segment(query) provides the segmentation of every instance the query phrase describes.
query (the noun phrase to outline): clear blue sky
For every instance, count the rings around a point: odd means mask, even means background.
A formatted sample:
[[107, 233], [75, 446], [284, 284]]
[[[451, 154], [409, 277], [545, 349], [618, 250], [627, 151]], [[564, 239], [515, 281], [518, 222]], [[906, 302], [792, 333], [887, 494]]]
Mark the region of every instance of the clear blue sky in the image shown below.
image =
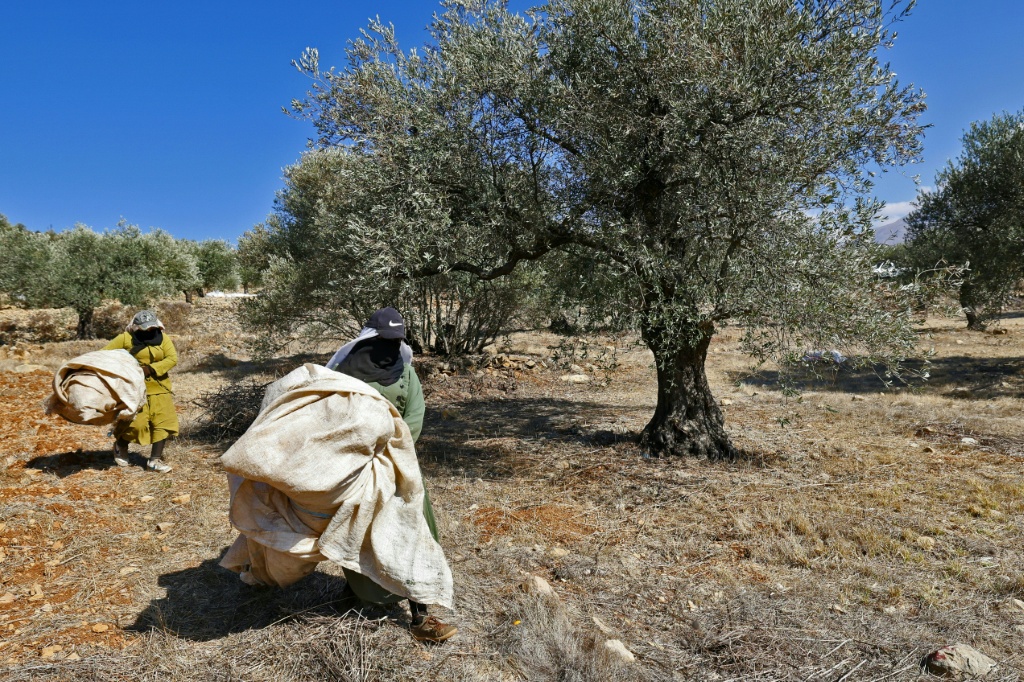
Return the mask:
[[[309, 124], [286, 117], [280, 109], [306, 91], [307, 81], [289, 65], [307, 45], [320, 48], [322, 66], [340, 65], [344, 45], [374, 13], [395, 24], [402, 44], [408, 47], [424, 42], [423, 28], [439, 5], [428, 1], [379, 0], [374, 3], [186, 0], [175, 2], [11, 1], [0, 4], [0, 213], [33, 229], [65, 229], [79, 221], [99, 230], [115, 226], [121, 217], [144, 228], [161, 227], [180, 237], [233, 239], [268, 215], [285, 166], [295, 162], [313, 131]], [[909, 176], [917, 172], [929, 185], [936, 169], [957, 152], [959, 135], [971, 121], [1024, 107], [1024, 3], [1019, 0], [925, 0], [899, 29], [900, 37], [889, 57], [902, 82], [920, 85], [929, 95], [924, 164], [881, 178], [877, 195], [893, 204], [892, 217], [901, 216], [916, 192]]]

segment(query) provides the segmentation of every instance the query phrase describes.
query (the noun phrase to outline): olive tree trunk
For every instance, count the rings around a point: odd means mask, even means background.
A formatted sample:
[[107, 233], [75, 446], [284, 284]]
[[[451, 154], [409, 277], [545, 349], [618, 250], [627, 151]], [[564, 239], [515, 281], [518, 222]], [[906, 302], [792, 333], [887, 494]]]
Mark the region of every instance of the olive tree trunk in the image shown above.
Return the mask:
[[94, 339], [95, 335], [93, 325], [94, 309], [90, 307], [77, 310], [76, 311], [78, 317], [76, 329], [76, 338], [80, 340], [87, 340]]
[[967, 320], [967, 328], [971, 330], [980, 331], [984, 331], [986, 327], [986, 321], [983, 316], [978, 313], [979, 308], [976, 304], [975, 286], [968, 280], [965, 280], [961, 285], [959, 291], [959, 302]]
[[659, 330], [644, 329], [643, 338], [654, 354], [657, 371], [658, 397], [655, 413], [642, 434], [641, 444], [655, 454], [661, 456], [688, 456], [714, 458], [734, 457], [736, 452], [725, 430], [723, 415], [710, 390], [705, 369], [706, 354], [711, 340], [710, 330], [701, 332], [695, 342], [683, 343]]

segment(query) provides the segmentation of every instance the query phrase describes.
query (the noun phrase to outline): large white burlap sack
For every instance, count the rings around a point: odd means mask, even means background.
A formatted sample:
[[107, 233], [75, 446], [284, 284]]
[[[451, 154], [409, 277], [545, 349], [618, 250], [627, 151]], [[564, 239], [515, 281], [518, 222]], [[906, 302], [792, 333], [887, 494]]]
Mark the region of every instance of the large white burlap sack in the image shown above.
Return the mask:
[[95, 425], [108, 425], [119, 419], [132, 419], [144, 405], [146, 398], [145, 376], [137, 360], [124, 349], [96, 351], [84, 354], [66, 362], [59, 368], [53, 379], [53, 394], [46, 403], [46, 414], [56, 413], [73, 423]]
[[[411, 434], [395, 408], [374, 389], [358, 379], [308, 363], [268, 387], [259, 415], [243, 436], [221, 458], [231, 477], [230, 521], [246, 539], [273, 551], [265, 553], [267, 564], [285, 556], [312, 563], [325, 558], [367, 577], [392, 593], [426, 604], [452, 605], [452, 575], [439, 544], [433, 539], [423, 514], [424, 489]], [[245, 551], [241, 539], [221, 564], [244, 573]], [[262, 573], [300, 577], [309, 571], [270, 566]], [[312, 519], [324, 519], [326, 524], [315, 523]]]

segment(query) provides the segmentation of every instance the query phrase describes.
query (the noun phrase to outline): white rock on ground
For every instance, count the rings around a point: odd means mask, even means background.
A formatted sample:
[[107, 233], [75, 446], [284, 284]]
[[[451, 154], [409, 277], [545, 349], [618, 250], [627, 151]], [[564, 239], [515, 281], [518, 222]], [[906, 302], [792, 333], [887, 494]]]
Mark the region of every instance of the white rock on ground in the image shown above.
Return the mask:
[[558, 599], [558, 595], [547, 581], [538, 576], [532, 576], [523, 583], [523, 589], [529, 594], [550, 597]]
[[27, 373], [37, 371], [50, 371], [50, 369], [44, 365], [34, 364], [22, 364], [15, 367], [14, 372], [17, 373]]
[[613, 634], [613, 630], [597, 616], [592, 616], [592, 620], [597, 628], [604, 634], [609, 635]]
[[995, 669], [997, 665], [995, 661], [972, 647], [961, 643], [945, 646], [929, 654], [922, 660], [921, 667], [923, 671], [939, 676], [959, 680], [985, 677]]
[[606, 653], [614, 659], [618, 660], [624, 663], [631, 663], [635, 662], [635, 655], [627, 649], [621, 640], [615, 639], [609, 639], [604, 642], [604, 648]]

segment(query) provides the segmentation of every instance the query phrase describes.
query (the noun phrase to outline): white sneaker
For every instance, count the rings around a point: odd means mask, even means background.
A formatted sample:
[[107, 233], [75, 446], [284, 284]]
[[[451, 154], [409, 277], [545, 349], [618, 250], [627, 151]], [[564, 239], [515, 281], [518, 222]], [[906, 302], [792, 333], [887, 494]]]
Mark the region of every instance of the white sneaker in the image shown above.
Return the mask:
[[172, 471], [172, 467], [164, 462], [160, 459], [149, 459], [146, 464], [147, 469], [161, 473], [167, 473]]
[[119, 467], [126, 467], [130, 464], [127, 458], [128, 454], [126, 451], [123, 456], [119, 450], [116, 443], [113, 448], [113, 457], [115, 464]]

